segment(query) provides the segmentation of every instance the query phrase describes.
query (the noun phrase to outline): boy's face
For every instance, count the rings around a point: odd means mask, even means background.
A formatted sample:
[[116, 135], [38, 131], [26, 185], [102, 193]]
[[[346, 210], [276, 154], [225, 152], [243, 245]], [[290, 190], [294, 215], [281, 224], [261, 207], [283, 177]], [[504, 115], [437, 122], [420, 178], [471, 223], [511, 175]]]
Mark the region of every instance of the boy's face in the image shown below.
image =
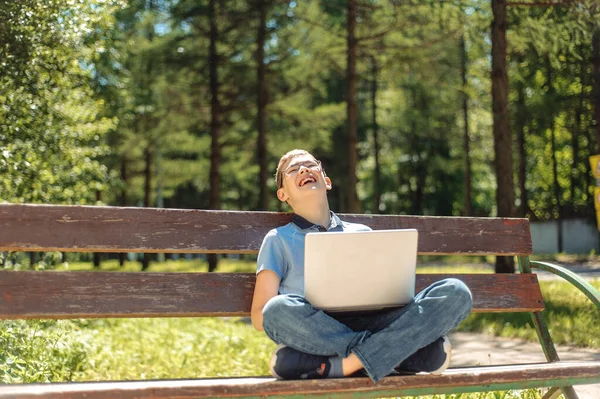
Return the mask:
[[283, 168], [282, 179], [282, 188], [277, 190], [278, 199], [292, 206], [300, 200], [309, 199], [318, 194], [322, 194], [331, 189], [331, 180], [324, 175], [320, 164], [310, 153], [292, 158]]

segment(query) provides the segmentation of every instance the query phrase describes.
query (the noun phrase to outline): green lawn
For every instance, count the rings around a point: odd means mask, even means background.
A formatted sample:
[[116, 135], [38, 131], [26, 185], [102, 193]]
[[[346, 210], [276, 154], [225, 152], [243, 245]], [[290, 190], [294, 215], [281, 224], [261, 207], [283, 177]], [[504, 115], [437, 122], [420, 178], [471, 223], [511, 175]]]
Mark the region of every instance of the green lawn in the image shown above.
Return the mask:
[[[266, 375], [268, 360], [275, 345], [261, 333], [255, 331], [245, 318], [173, 318], [169, 319], [127, 319], [55, 321], [20, 321], [0, 323], [0, 382], [139, 379], [188, 378], [232, 376]], [[584, 296], [564, 282], [542, 282], [551, 332], [557, 343], [600, 348], [600, 323], [593, 323], [600, 315]], [[459, 328], [464, 331], [479, 331], [503, 336], [524, 338], [538, 341], [526, 315], [473, 314]], [[518, 392], [432, 396], [436, 399], [532, 399], [541, 397], [536, 390]], [[149, 271], [206, 272], [206, 263], [199, 260], [189, 261], [169, 261], [162, 264], [152, 263]], [[253, 262], [224, 259], [220, 262], [219, 272], [252, 272], [255, 266]], [[139, 271], [140, 265], [136, 262], [127, 262], [124, 268], [120, 269], [116, 260], [102, 262], [102, 270]], [[475, 266], [463, 267], [456, 265], [442, 268], [444, 272], [489, 272], [489, 268]], [[92, 270], [90, 263], [73, 263], [57, 268], [61, 270]], [[424, 267], [418, 270], [423, 273], [440, 272], [440, 268]], [[600, 289], [600, 281], [593, 284]]]

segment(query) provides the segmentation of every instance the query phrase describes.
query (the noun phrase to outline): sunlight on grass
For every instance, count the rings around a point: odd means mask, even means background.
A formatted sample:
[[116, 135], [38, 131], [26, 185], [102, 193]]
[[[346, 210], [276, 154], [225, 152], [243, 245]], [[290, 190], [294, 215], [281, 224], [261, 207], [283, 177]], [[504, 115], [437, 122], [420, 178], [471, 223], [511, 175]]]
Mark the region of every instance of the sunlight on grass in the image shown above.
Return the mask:
[[[141, 262], [135, 261], [125, 261], [124, 266], [120, 267], [117, 259], [102, 260], [100, 269], [94, 269], [92, 262], [70, 262], [59, 265], [53, 270], [63, 271], [67, 270], [74, 271], [92, 271], [96, 270], [101, 271], [138, 272], [141, 270]], [[167, 260], [164, 262], [151, 262], [147, 272], [208, 272], [208, 263], [203, 259], [181, 260]], [[219, 260], [217, 272], [254, 272], [256, 268], [256, 262], [254, 261], [223, 258]]]
[[245, 319], [235, 318], [175, 318], [173, 319], [118, 319], [85, 321], [85, 327], [90, 334], [88, 358], [90, 367], [78, 374], [76, 380], [151, 379], [267, 375], [268, 358], [276, 346], [264, 334], [254, 330]]
[[[542, 394], [537, 390], [532, 389], [528, 390], [516, 390], [497, 392], [492, 392], [470, 393], [441, 395], [423, 396], [419, 396], [418, 399], [542, 399]], [[564, 399], [563, 394], [558, 397]], [[411, 399], [408, 397], [404, 397], [404, 399]]]
[[433, 266], [417, 266], [417, 273], [422, 274], [486, 274], [493, 273], [494, 271], [493, 267], [486, 266], [484, 263], [480, 265], [474, 264], [475, 265], [461, 266], [443, 266], [439, 265]]
[[[487, 263], [475, 262], [467, 257], [455, 257], [447, 264], [433, 258], [440, 258], [428, 256], [428, 260], [418, 261], [417, 273], [494, 273], [493, 265]], [[124, 266], [119, 266], [118, 260], [114, 259], [102, 260], [100, 269], [94, 269], [91, 262], [70, 262], [61, 264], [54, 269], [63, 271], [68, 270], [75, 271], [82, 270], [91, 271], [95, 270], [108, 271], [136, 272], [141, 270], [141, 263], [137, 261], [125, 261]], [[208, 272], [208, 265], [206, 261], [201, 259], [186, 260], [180, 259], [178, 260], [167, 260], [161, 263], [157, 262], [151, 262], [148, 271], [152, 272]], [[217, 272], [248, 272], [253, 273], [256, 269], [256, 264], [255, 260], [243, 260], [228, 258], [221, 258], [218, 265]]]

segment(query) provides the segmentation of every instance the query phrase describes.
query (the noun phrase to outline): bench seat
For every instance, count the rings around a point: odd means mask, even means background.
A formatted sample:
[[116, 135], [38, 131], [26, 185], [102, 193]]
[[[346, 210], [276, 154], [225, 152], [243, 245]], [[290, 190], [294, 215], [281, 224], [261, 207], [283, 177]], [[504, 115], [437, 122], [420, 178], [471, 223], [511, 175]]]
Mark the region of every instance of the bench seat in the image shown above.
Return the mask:
[[600, 361], [572, 362], [561, 362], [513, 365], [457, 368], [449, 369], [441, 375], [407, 375], [386, 377], [377, 384], [373, 384], [368, 378], [354, 378], [292, 381], [280, 381], [270, 377], [252, 377], [230, 378], [95, 382], [12, 385], [0, 385], [0, 399], [35, 399], [41, 397], [57, 399], [132, 399], [182, 399], [231, 397], [246, 398], [295, 397], [301, 395], [332, 398], [345, 397], [362, 398], [386, 397], [404, 395], [421, 395], [451, 393], [478, 392], [484, 390], [501, 390], [510, 389], [517, 385], [520, 389], [553, 386], [559, 386], [565, 382], [572, 384], [586, 384], [600, 381]]

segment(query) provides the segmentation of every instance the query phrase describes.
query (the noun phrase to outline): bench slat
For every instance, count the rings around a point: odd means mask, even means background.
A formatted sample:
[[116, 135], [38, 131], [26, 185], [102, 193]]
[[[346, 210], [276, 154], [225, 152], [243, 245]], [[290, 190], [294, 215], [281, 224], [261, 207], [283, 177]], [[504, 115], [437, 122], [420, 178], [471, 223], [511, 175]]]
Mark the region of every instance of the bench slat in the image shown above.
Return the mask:
[[[254, 274], [242, 273], [152, 273], [130, 272], [74, 272], [0, 271], [0, 319], [75, 318], [142, 317], [248, 316], [251, 304], [255, 279]], [[462, 279], [473, 292], [475, 312], [525, 312], [542, 310], [544, 306], [536, 275], [530, 274], [505, 275], [501, 274], [418, 274], [417, 279], [417, 292], [434, 282], [445, 278], [454, 277]]]
[[[287, 223], [292, 219], [290, 213], [192, 210], [144, 208], [15, 204], [0, 204], [0, 250], [21, 251], [124, 252], [219, 253], [257, 253], [263, 238], [269, 230]], [[389, 215], [340, 215], [343, 220], [365, 224], [377, 230], [386, 229], [415, 228], [419, 230], [419, 254], [466, 254], [527, 255], [533, 253], [528, 219], [401, 216]]]
[[253, 378], [131, 381], [109, 382], [40, 384], [10, 385], [0, 386], [0, 399], [37, 399], [41, 398], [66, 399], [103, 399], [107, 398], [120, 399], [181, 399], [235, 397], [240, 398], [296, 397], [303, 395], [315, 397], [340, 398], [344, 397], [363, 398], [431, 394], [456, 393], [510, 389], [516, 387], [522, 389], [565, 385], [570, 382], [575, 385], [592, 383], [600, 381], [600, 361], [591, 362], [565, 362], [449, 369], [443, 375], [415, 375], [386, 377], [377, 384], [373, 384], [368, 378], [352, 378], [319, 380], [277, 381], [272, 378], [261, 377]]

